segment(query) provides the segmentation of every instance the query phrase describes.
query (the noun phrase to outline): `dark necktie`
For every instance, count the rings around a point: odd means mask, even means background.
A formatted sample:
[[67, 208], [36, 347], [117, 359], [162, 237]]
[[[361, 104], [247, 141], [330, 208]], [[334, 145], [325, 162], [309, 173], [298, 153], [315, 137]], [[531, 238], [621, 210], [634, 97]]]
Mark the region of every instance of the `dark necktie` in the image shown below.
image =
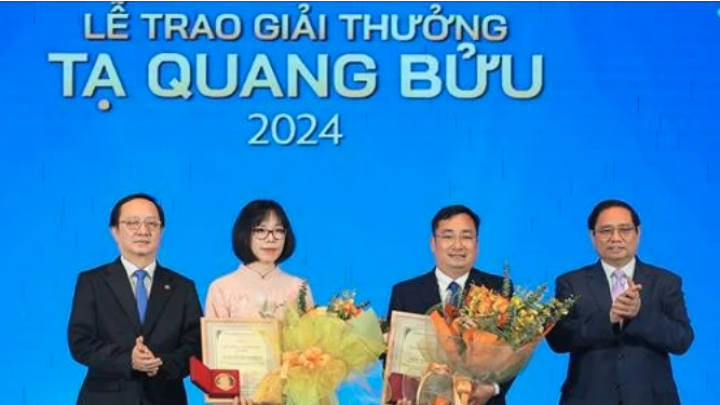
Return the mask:
[[460, 303], [460, 288], [459, 284], [453, 281], [449, 284], [448, 289], [449, 293], [447, 299], [447, 303], [452, 305], [457, 308]]

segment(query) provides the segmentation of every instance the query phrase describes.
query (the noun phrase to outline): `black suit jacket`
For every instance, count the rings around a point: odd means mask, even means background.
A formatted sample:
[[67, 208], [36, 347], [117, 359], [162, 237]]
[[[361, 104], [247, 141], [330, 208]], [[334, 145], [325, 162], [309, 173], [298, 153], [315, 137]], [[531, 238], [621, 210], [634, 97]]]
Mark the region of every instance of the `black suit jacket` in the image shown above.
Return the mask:
[[694, 341], [694, 333], [689, 320], [683, 295], [681, 278], [671, 272], [642, 262], [637, 258], [633, 281], [641, 286], [641, 308], [636, 318], [626, 322], [622, 328], [611, 324], [609, 316], [611, 305], [611, 293], [609, 283], [600, 262], [561, 275], [556, 281], [556, 296], [561, 299], [571, 295], [579, 296], [578, 302], [567, 318], [560, 321], [547, 337], [551, 349], [559, 353], [570, 353], [569, 367], [566, 380], [562, 386], [560, 403], [564, 405], [616, 405], [622, 400], [623, 405], [679, 405], [680, 401], [673, 375], [669, 354], [684, 354]]
[[[400, 311], [420, 314], [424, 314], [432, 307], [440, 303], [441, 301], [437, 278], [434, 269], [418, 277], [401, 282], [393, 286], [390, 301], [388, 313], [388, 319], [391, 319], [392, 311]], [[498, 291], [502, 291], [503, 281], [502, 277], [483, 272], [476, 269], [471, 269], [463, 291], [467, 292], [471, 284], [483, 285], [490, 289]], [[505, 397], [514, 380], [508, 382], [500, 385], [500, 394], [492, 398], [487, 404], [490, 405], [505, 405], [506, 401]]]
[[[181, 275], [157, 264], [148, 302], [144, 324], [140, 324], [136, 303], [125, 268], [119, 259], [115, 262], [81, 273], [77, 280], [68, 330], [68, 341], [73, 359], [89, 368], [76, 403], [80, 405], [187, 405], [187, 400], [183, 380], [189, 373], [189, 356], [200, 356], [200, 320], [202, 316], [202, 309], [194, 283]], [[143, 336], [146, 346], [164, 362], [157, 375], [153, 377], [134, 371], [131, 365], [131, 354], [137, 336]]]

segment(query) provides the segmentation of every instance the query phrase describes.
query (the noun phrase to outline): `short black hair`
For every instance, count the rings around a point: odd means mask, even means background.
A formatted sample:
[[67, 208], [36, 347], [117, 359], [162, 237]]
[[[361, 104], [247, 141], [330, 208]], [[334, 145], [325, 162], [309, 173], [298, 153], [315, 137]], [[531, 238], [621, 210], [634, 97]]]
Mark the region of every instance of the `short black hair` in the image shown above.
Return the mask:
[[110, 214], [109, 225], [111, 227], [117, 228], [119, 224], [119, 220], [121, 212], [122, 206], [127, 203], [133, 200], [138, 199], [143, 199], [148, 201], [152, 203], [156, 208], [158, 212], [160, 222], [162, 227], [166, 226], [165, 225], [165, 216], [164, 211], [162, 207], [157, 200], [157, 199], [150, 195], [143, 193], [137, 193], [129, 195], [122, 198], [116, 203], [112, 209]]
[[232, 242], [233, 250], [237, 258], [245, 264], [249, 264], [258, 260], [252, 251], [251, 247], [252, 229], [256, 227], [272, 213], [276, 215], [286, 231], [284, 247], [276, 263], [280, 263], [291, 257], [294, 252], [296, 244], [295, 236], [289, 219], [285, 211], [281, 205], [275, 201], [271, 200], [254, 200], [246, 205], [241, 211], [235, 221], [232, 232]]
[[475, 225], [476, 231], [476, 235], [479, 231], [481, 221], [480, 217], [474, 212], [469, 208], [463, 205], [451, 205], [443, 208], [439, 210], [433, 218], [431, 224], [431, 231], [434, 236], [440, 221], [446, 220], [461, 214], [465, 214], [471, 217]]
[[597, 224], [597, 221], [602, 212], [610, 208], [616, 207], [623, 208], [629, 211], [634, 225], [636, 228], [640, 226], [641, 222], [638, 214], [632, 206], [626, 202], [618, 199], [608, 199], [598, 203], [593, 209], [588, 217], [588, 228], [590, 231], [594, 231]]

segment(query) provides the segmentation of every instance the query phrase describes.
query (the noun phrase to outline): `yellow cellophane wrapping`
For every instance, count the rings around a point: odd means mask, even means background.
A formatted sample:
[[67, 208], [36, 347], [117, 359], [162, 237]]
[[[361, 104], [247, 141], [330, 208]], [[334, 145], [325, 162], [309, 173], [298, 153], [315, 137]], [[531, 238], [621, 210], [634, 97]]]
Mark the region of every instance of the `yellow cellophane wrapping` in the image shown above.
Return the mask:
[[313, 405], [337, 405], [336, 391], [341, 383], [351, 377], [362, 375], [368, 367], [375, 363], [386, 347], [378, 318], [372, 309], [362, 312], [358, 316], [347, 321], [341, 319], [320, 309], [314, 309], [301, 315], [293, 308], [288, 308], [283, 327], [283, 360], [281, 368], [272, 372], [262, 380], [254, 399], [258, 403], [264, 404]]

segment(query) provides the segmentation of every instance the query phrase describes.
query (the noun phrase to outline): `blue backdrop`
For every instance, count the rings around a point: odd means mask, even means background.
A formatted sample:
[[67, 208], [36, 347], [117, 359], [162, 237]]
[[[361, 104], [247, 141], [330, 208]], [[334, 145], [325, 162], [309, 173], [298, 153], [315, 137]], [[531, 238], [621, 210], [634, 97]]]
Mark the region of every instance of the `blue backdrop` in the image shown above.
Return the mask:
[[[4, 404], [73, 404], [85, 370], [70, 358], [65, 332], [77, 272], [114, 259], [117, 251], [106, 226], [111, 205], [123, 195], [141, 190], [156, 195], [166, 207], [167, 225], [160, 261], [196, 280], [203, 302], [210, 281], [236, 268], [229, 237], [234, 218], [244, 204], [255, 198], [275, 198], [286, 207], [300, 240], [296, 255], [284, 266], [287, 271], [308, 278], [319, 301], [342, 289], [353, 287], [385, 316], [391, 285], [433, 267], [429, 244], [431, 216], [443, 205], [464, 202], [482, 215], [480, 268], [499, 274], [504, 260], [510, 261], [516, 283], [530, 287], [549, 282], [562, 272], [596, 260], [585, 227], [586, 215], [598, 200], [611, 197], [626, 199], [638, 209], [645, 227], [640, 249], [642, 259], [682, 274], [688, 307], [697, 338], [689, 353], [672, 361], [685, 404], [720, 404], [719, 323], [712, 299], [720, 278], [715, 268], [719, 226], [720, 70], [720, 20], [717, 3], [446, 3], [444, 14], [499, 14], [507, 17], [509, 37], [503, 42], [477, 42], [480, 53], [514, 55], [516, 87], [529, 86], [531, 54], [543, 54], [543, 93], [530, 100], [513, 100], [502, 93], [499, 71], [490, 76], [487, 94], [476, 100], [459, 100], [445, 92], [433, 99], [409, 99], [401, 96], [400, 54], [432, 54], [445, 65], [445, 55], [458, 55], [456, 39], [435, 43], [418, 36], [414, 41], [346, 40], [338, 14], [367, 13], [377, 19], [382, 14], [430, 14], [430, 3], [312, 3], [310, 15], [328, 14], [327, 41], [260, 41], [253, 38], [252, 19], [260, 13], [299, 15], [297, 3], [125, 3], [131, 18], [129, 41], [89, 41], [83, 37], [83, 13], [93, 14], [97, 31], [102, 31], [110, 2], [97, 3], [4, 3], [0, 5], [0, 196], [3, 291], [0, 301], [6, 313], [0, 344], [5, 349], [0, 387]], [[331, 63], [344, 53], [366, 53], [377, 63], [378, 90], [367, 98], [315, 97], [304, 85], [299, 98], [273, 98], [268, 90], [258, 90], [250, 97], [163, 99], [147, 90], [148, 60], [162, 51], [188, 55], [195, 70], [194, 54], [209, 53], [211, 82], [220, 88], [225, 80], [224, 54], [239, 53], [242, 83], [256, 53], [266, 53], [285, 84], [286, 54], [296, 53], [314, 67], [316, 54], [329, 54]], [[138, 16], [144, 12], [243, 16], [244, 34], [239, 41], [149, 40]], [[261, 123], [247, 119], [254, 112], [268, 115], [310, 113], [317, 117], [319, 130], [337, 113], [343, 138], [338, 146], [324, 138], [315, 146], [248, 145]], [[508, 396], [511, 404], [556, 405], [568, 360], [543, 346]], [[92, 97], [79, 97], [93, 64], [76, 65], [75, 98], [63, 97], [62, 65], [48, 61], [48, 53], [110, 54], [128, 97], [121, 98], [104, 88]], [[475, 82], [471, 63], [461, 60], [461, 83], [469, 87]], [[344, 389], [342, 405], [365, 405], [371, 401]], [[192, 403], [202, 404], [201, 394], [188, 382]], [[170, 66], [162, 72], [167, 85], [177, 70]], [[105, 98], [112, 109], [104, 113], [97, 106]], [[371, 382], [379, 393], [380, 379], [376, 369]], [[281, 122], [279, 134], [288, 134], [289, 123]]]

